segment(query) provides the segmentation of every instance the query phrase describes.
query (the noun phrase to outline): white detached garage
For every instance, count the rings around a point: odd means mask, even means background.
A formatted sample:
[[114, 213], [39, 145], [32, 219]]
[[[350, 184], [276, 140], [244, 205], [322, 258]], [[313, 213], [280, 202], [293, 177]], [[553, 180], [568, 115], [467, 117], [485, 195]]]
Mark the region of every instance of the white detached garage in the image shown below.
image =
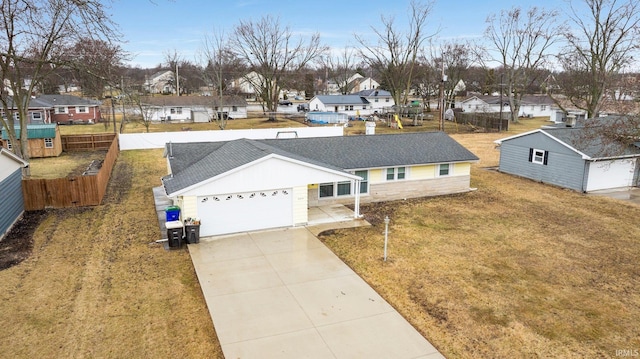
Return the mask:
[[[176, 204], [182, 208], [182, 217], [197, 217], [201, 219], [200, 236], [208, 236], [272, 228], [305, 225], [308, 221], [308, 185], [313, 183], [334, 182], [350, 182], [359, 183], [360, 177], [336, 168], [297, 156], [252, 140], [242, 139], [223, 143], [203, 143], [168, 145], [165, 153], [172, 173], [180, 172], [179, 176], [168, 175], [163, 178], [163, 183], [168, 196], [175, 199]], [[358, 197], [356, 197], [356, 217], [358, 214]], [[193, 151], [199, 146], [202, 151]]]

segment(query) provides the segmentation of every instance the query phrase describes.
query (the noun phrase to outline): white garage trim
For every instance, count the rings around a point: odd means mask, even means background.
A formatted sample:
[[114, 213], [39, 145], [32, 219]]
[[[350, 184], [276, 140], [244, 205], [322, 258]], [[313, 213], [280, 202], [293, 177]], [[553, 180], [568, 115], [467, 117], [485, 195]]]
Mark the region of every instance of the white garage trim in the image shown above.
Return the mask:
[[223, 195], [198, 196], [197, 201], [197, 207], [198, 215], [201, 220], [200, 236], [209, 236], [280, 227], [289, 227], [293, 225], [293, 192], [291, 188], [227, 194]]
[[636, 162], [635, 158], [631, 159], [613, 160], [604, 161], [590, 162], [589, 167], [587, 184], [586, 188], [586, 192], [607, 189], [629, 187], [633, 186], [633, 180]]

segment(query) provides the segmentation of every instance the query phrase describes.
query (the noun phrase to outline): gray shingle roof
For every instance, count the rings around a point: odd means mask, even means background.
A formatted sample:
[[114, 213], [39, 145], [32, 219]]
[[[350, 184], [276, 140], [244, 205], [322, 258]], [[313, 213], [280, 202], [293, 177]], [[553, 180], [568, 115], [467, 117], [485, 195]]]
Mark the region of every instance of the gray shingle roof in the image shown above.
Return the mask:
[[71, 95], [66, 95], [54, 94], [50, 95], [42, 94], [34, 99], [38, 100], [43, 103], [48, 104], [52, 107], [55, 106], [98, 106], [102, 103], [96, 100], [79, 97]]
[[563, 142], [584, 154], [592, 158], [619, 157], [631, 156], [636, 155], [640, 156], [640, 149], [635, 146], [630, 146], [621, 142], [606, 139], [595, 131], [597, 130], [579, 127], [577, 128], [549, 128], [540, 130]]
[[356, 93], [355, 94], [360, 96], [367, 97], [391, 97], [391, 93], [389, 91], [378, 89], [366, 89], [368, 90], [363, 90]]
[[319, 95], [315, 96], [324, 104], [337, 105], [364, 105], [369, 104], [369, 101], [362, 97], [358, 95]]
[[[142, 103], [147, 105], [162, 106], [182, 106], [186, 107], [191, 106], [203, 106], [207, 107], [216, 106], [220, 106], [218, 96], [152, 96], [140, 98]], [[239, 96], [224, 96], [223, 99], [222, 104], [226, 106], [231, 106], [246, 107], [247, 103], [245, 99]]]
[[476, 156], [443, 132], [423, 132], [418, 133], [379, 135], [260, 140], [241, 139], [227, 142], [177, 143], [166, 145], [165, 154], [169, 159], [173, 175], [163, 177], [163, 182], [168, 193], [176, 192], [271, 154], [275, 154], [339, 171], [398, 166], [467, 161], [478, 161]]

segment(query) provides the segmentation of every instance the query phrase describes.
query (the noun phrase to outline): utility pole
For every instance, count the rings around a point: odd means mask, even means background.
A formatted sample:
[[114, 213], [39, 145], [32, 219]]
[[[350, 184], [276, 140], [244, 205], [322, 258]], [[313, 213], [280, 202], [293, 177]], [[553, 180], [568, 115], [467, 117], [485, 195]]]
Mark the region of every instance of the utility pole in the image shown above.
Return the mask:
[[180, 96], [180, 91], [179, 76], [179, 72], [178, 61], [176, 61], [176, 86], [177, 96]]
[[502, 125], [503, 101], [503, 84], [504, 86], [503, 79], [504, 73], [501, 73], [500, 80], [500, 104], [499, 123], [499, 129], [501, 133], [502, 131]]
[[440, 92], [439, 100], [440, 116], [439, 129], [440, 131], [444, 131], [444, 122], [445, 106], [444, 87], [446, 80], [447, 82], [447, 77], [444, 72], [444, 61], [442, 61], [442, 71], [441, 75]]
[[223, 81], [222, 74], [223, 68], [222, 70], [223, 65], [222, 56], [222, 45], [218, 49], [218, 82], [219, 88], [218, 92], [219, 98], [219, 114], [220, 118], [219, 118], [221, 126], [220, 126], [223, 130], [226, 126], [224, 117], [223, 94]]

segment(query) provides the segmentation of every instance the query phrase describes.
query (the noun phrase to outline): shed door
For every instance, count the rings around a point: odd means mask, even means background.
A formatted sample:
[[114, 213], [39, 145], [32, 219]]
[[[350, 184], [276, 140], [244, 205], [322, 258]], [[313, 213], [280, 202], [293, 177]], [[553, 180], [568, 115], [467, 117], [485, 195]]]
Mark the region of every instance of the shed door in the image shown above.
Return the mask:
[[590, 191], [626, 187], [632, 186], [635, 168], [636, 159], [629, 159], [625, 160], [603, 161], [595, 162], [591, 162], [589, 166], [589, 176], [586, 191]]
[[293, 198], [291, 189], [273, 190], [198, 197], [198, 215], [201, 219], [200, 236], [208, 236], [272, 228], [293, 226]]

